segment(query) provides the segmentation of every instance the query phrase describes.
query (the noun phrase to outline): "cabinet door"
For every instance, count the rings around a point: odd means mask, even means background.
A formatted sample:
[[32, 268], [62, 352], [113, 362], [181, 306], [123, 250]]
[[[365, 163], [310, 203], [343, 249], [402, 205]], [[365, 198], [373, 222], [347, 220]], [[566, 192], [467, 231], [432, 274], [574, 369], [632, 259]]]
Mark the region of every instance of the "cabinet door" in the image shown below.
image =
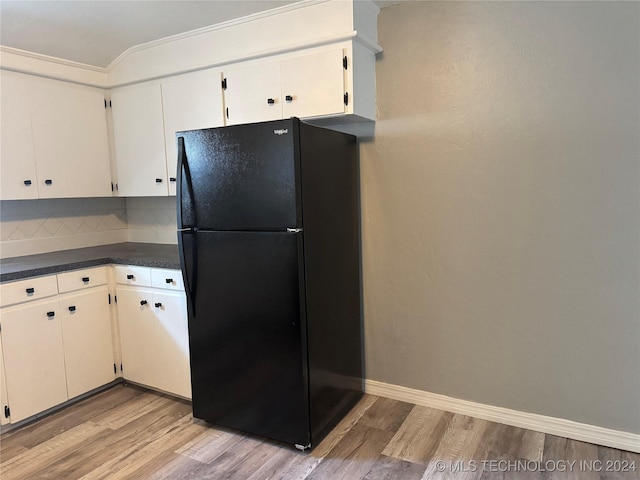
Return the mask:
[[344, 94], [344, 84], [343, 49], [335, 49], [285, 60], [281, 62], [281, 74], [283, 105], [283, 118], [288, 118], [293, 116], [301, 118], [324, 115], [341, 114], [345, 113]]
[[169, 195], [176, 195], [176, 186], [177, 154], [175, 132], [180, 131], [218, 127], [224, 125], [222, 101], [221, 76], [218, 71], [210, 70], [191, 73], [170, 78], [162, 81], [162, 97], [167, 165], [167, 174], [169, 181]]
[[280, 78], [280, 64], [276, 62], [269, 63], [259, 64], [225, 70], [224, 75], [226, 79], [226, 88], [224, 92], [227, 125], [239, 124], [282, 119], [282, 108]]
[[39, 198], [95, 197], [112, 195], [105, 104], [105, 92], [101, 90], [48, 79], [32, 78], [29, 83], [29, 89], [33, 134], [33, 140], [37, 169]]
[[155, 322], [153, 310], [153, 295], [151, 290], [139, 288], [122, 288], [117, 289], [117, 301], [123, 372], [124, 379], [150, 386], [155, 386], [157, 377], [155, 360], [157, 356], [154, 338], [155, 334]]
[[93, 289], [77, 294], [60, 298], [60, 311], [64, 349], [68, 397], [72, 398], [115, 380], [113, 346], [111, 333], [110, 314], [108, 300], [108, 289], [104, 287]]
[[156, 318], [155, 338], [156, 352], [158, 352], [156, 367], [159, 373], [157, 387], [161, 390], [179, 395], [191, 399], [191, 386], [189, 356], [188, 325], [185, 294], [172, 292], [162, 293], [154, 292], [154, 310]]
[[27, 82], [28, 77], [10, 72], [0, 70], [0, 199], [4, 200], [13, 199], [25, 199], [38, 198], [37, 182], [33, 144], [30, 109]]
[[64, 355], [59, 305], [58, 300], [36, 302], [24, 306], [12, 307], [2, 311], [2, 337], [7, 389], [11, 414], [11, 421], [15, 423], [64, 402], [68, 399], [65, 372]]
[[0, 426], [9, 423], [10, 419], [6, 414], [8, 407], [8, 400], [6, 388], [5, 374], [3, 356], [1, 334], [0, 337]]
[[160, 83], [147, 83], [115, 90], [111, 94], [112, 110], [118, 190], [120, 196], [164, 196], [168, 195], [164, 130], [162, 109], [161, 88]]

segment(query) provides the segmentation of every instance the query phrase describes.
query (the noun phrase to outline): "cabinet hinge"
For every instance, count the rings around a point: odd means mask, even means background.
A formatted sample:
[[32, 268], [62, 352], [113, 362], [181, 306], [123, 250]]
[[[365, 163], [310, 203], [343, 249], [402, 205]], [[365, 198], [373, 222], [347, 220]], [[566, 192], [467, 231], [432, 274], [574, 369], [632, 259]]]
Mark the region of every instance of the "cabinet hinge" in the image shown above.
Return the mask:
[[107, 101], [108, 100], [104, 99], [104, 104], [106, 110], [107, 107]]
[[348, 67], [348, 63], [347, 56], [344, 56], [343, 59], [343, 68], [346, 70]]
[[113, 364], [114, 374], [114, 375], [117, 374], [117, 367], [115, 363]]
[[114, 303], [117, 304], [117, 295], [114, 295]]
[[122, 372], [123, 371], [123, 367], [121, 362], [120, 367], [120, 371]]
[[227, 106], [226, 109], [226, 118], [229, 119], [229, 110]]
[[112, 102], [113, 101], [109, 100], [109, 105], [110, 109], [112, 106]]
[[344, 95], [344, 102], [345, 106], [347, 106], [349, 102], [349, 95], [347, 91]]
[[108, 303], [110, 306], [111, 302], [111, 294], [108, 294]]
[[10, 410], [9, 406], [5, 405], [4, 408], [4, 414], [5, 418], [9, 418], [10, 416]]
[[115, 186], [116, 191], [120, 190], [119, 189], [118, 187], [118, 183], [116, 183]]
[[225, 90], [227, 89], [227, 78], [224, 78], [221, 83], [222, 89]]
[[113, 193], [114, 189], [114, 184], [115, 183], [111, 182], [111, 190]]

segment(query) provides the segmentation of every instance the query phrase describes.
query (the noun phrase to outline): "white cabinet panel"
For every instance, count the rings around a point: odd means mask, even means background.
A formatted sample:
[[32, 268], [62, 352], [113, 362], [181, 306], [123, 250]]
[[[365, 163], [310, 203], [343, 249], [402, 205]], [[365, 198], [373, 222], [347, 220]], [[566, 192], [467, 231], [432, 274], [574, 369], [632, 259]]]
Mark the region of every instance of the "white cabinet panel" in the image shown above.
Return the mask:
[[153, 310], [153, 293], [150, 289], [119, 287], [117, 291], [117, 301], [122, 357], [123, 374], [126, 379], [149, 386], [154, 386], [157, 377], [156, 370], [156, 360], [157, 356], [154, 339], [155, 320]]
[[152, 285], [151, 278], [151, 270], [149, 267], [117, 265], [115, 268], [115, 279], [116, 283], [125, 285], [150, 286]]
[[107, 284], [107, 271], [105, 266], [93, 268], [77, 270], [63, 273], [57, 275], [58, 291], [62, 293], [95, 287]]
[[218, 70], [205, 70], [162, 80], [162, 99], [165, 134], [167, 174], [169, 181], [169, 195], [176, 195], [176, 178], [177, 154], [175, 132], [180, 131], [218, 127], [224, 125], [222, 101], [221, 76]]
[[29, 87], [34, 149], [37, 169], [39, 198], [57, 198], [111, 196], [111, 181], [105, 107], [104, 103], [105, 91], [58, 81], [34, 77], [29, 80]]
[[280, 76], [280, 63], [276, 62], [248, 65], [243, 67], [226, 69], [223, 74], [226, 79], [226, 88], [224, 92], [225, 105], [227, 116], [226, 124], [229, 125], [282, 119], [282, 106]]
[[153, 268], [151, 272], [151, 285], [156, 288], [160, 288], [174, 290], [184, 292], [184, 286], [182, 274], [181, 270], [161, 269]]
[[185, 293], [162, 293], [154, 292], [155, 334], [156, 369], [158, 373], [156, 384], [159, 389], [191, 399], [188, 327], [187, 323], [186, 298]]
[[335, 49], [292, 58], [281, 62], [281, 73], [283, 107], [283, 118], [296, 117], [301, 118], [345, 113], [344, 93], [345, 89], [345, 70], [343, 66], [343, 49]]
[[8, 400], [6, 386], [4, 364], [3, 355], [1, 333], [0, 336], [0, 425], [3, 425], [9, 423], [10, 419], [8, 415]]
[[67, 391], [59, 304], [57, 300], [50, 301], [44, 300], [2, 310], [2, 337], [7, 389], [11, 412], [11, 421], [14, 423], [48, 409], [67, 400]]
[[147, 83], [113, 90], [111, 95], [115, 152], [118, 180], [117, 178], [119, 196], [164, 196], [168, 195], [164, 129], [162, 106], [161, 87], [159, 83]]
[[78, 294], [67, 295], [60, 298], [60, 311], [64, 349], [68, 397], [72, 398], [111, 382], [115, 379], [113, 349], [107, 286], [84, 291]]
[[12, 72], [0, 71], [0, 199], [25, 199], [38, 198], [38, 191], [31, 122], [31, 116], [28, 91], [24, 77]]
[[58, 293], [58, 289], [55, 275], [50, 276], [36, 277], [25, 280], [5, 283], [0, 284], [0, 306], [6, 306], [36, 300], [55, 295]]

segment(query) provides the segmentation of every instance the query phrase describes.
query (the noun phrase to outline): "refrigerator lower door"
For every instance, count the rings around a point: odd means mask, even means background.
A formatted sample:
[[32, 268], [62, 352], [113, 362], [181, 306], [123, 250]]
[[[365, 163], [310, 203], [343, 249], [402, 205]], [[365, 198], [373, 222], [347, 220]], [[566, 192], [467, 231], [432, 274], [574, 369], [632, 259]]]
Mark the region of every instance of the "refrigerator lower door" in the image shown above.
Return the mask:
[[194, 416], [215, 424], [293, 444], [308, 445], [309, 439], [308, 393], [304, 315], [302, 272], [302, 234], [282, 232], [211, 232], [201, 231], [180, 234], [183, 258], [187, 259], [185, 275], [194, 289], [189, 318], [190, 350]]

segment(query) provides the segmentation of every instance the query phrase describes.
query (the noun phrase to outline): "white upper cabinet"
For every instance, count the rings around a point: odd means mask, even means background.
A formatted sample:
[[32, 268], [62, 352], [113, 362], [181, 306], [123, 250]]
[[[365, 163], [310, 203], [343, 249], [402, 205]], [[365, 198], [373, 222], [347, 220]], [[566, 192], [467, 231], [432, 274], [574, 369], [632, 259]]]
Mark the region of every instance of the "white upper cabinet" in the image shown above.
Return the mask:
[[224, 125], [221, 86], [221, 76], [219, 71], [210, 69], [163, 79], [161, 84], [165, 139], [167, 173], [169, 180], [169, 195], [175, 195], [176, 188], [177, 153], [175, 133], [179, 131], [219, 127]]
[[32, 134], [28, 91], [24, 76], [0, 70], [0, 199], [27, 199], [38, 198], [36, 170]]
[[345, 82], [344, 53], [342, 49], [335, 49], [297, 57], [282, 61], [280, 65], [283, 105], [283, 118], [296, 117], [302, 118], [318, 116], [341, 114], [345, 113]]
[[279, 62], [253, 64], [241, 67], [231, 67], [224, 70], [224, 83], [226, 87], [224, 93], [226, 124], [230, 125], [282, 119], [282, 106], [280, 72], [280, 66]]
[[[353, 92], [354, 79], [359, 77], [352, 69], [351, 49], [339, 47], [280, 56], [278, 60], [267, 63], [250, 63], [237, 68], [232, 66], [224, 71], [224, 80], [226, 87], [224, 91], [226, 125], [264, 121], [293, 117], [308, 118], [343, 116], [349, 114], [355, 114], [368, 119], [371, 113], [354, 109]], [[364, 87], [361, 91], [363, 98], [368, 93]], [[375, 89], [369, 89], [369, 93], [375, 94]]]
[[97, 89], [64, 82], [3, 71], [1, 79], [1, 110], [2, 114], [1, 133], [1, 199], [56, 198], [111, 196], [111, 181], [104, 90]]
[[120, 196], [166, 196], [168, 192], [168, 182], [166, 164], [164, 127], [162, 109], [161, 83], [155, 82], [141, 84], [114, 90], [111, 95], [118, 191]]
[[105, 92], [98, 89], [42, 78], [34, 77], [29, 79], [30, 105], [39, 194], [39, 198], [55, 198], [111, 196], [111, 182], [105, 106]]

